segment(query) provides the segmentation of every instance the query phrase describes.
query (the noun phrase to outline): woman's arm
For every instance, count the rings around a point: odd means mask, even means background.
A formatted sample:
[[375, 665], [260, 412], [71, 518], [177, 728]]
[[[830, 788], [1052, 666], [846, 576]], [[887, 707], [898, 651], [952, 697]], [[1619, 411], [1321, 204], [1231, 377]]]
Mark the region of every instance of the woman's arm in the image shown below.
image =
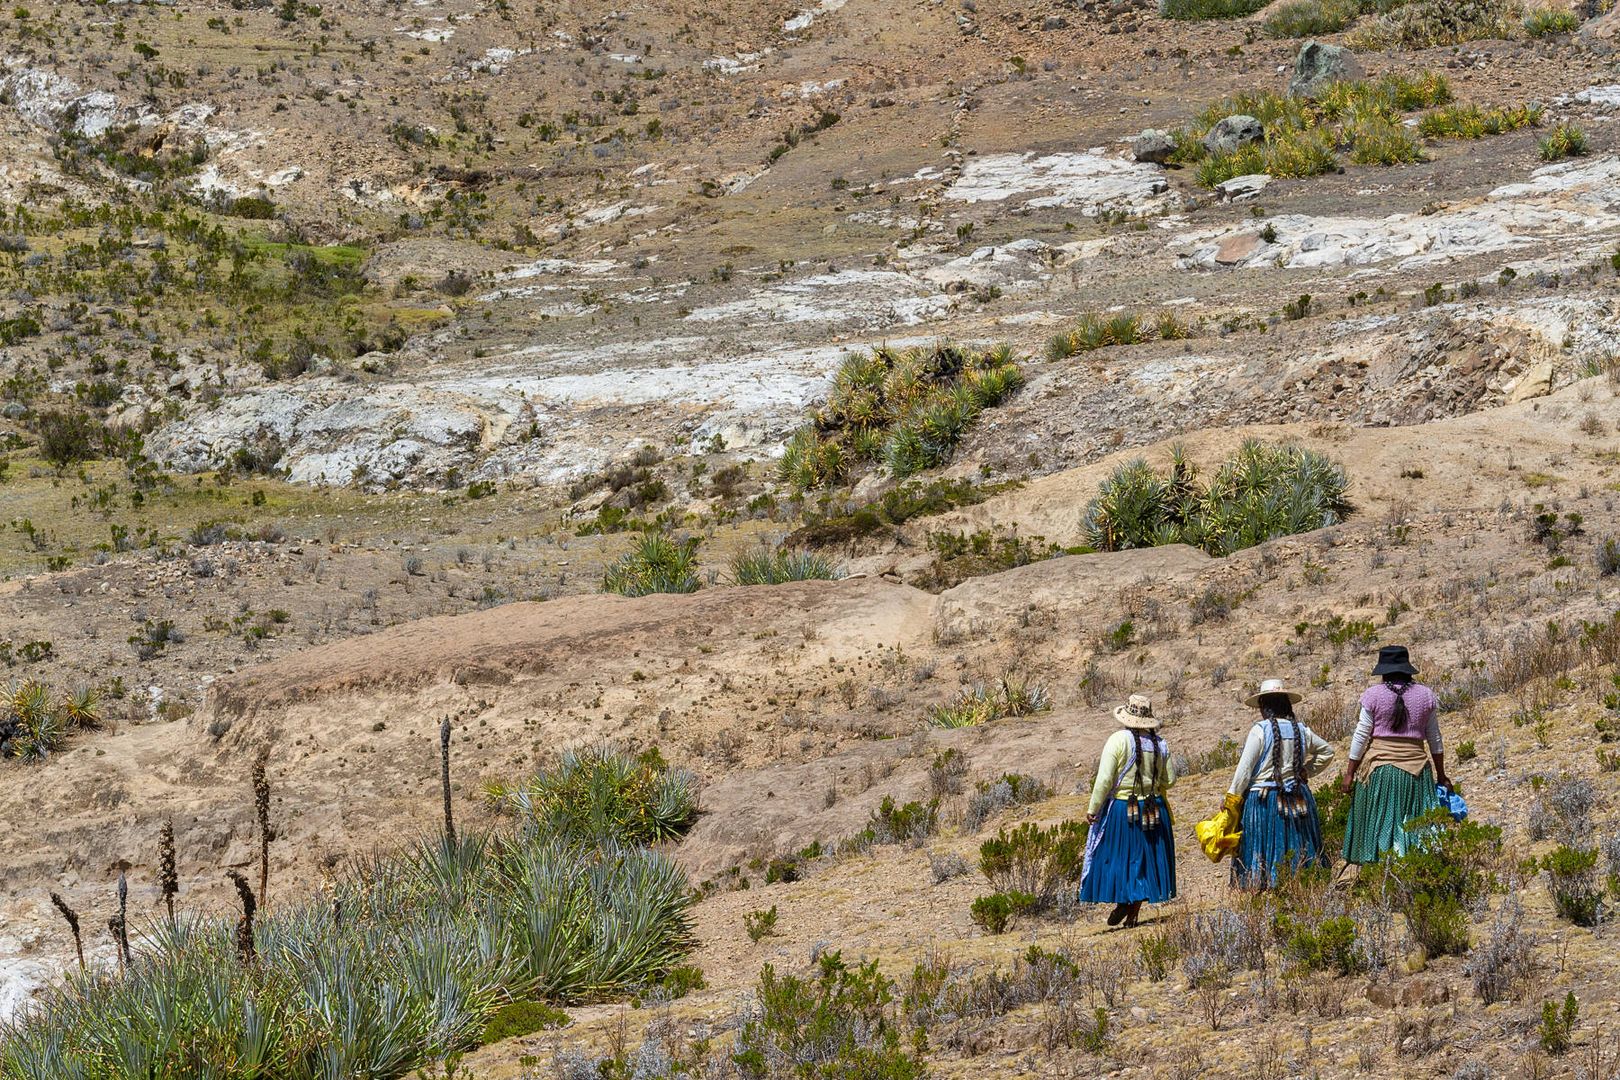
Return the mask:
[[1434, 766], [1436, 783], [1447, 788], [1452, 786], [1445, 769], [1443, 740], [1440, 727], [1438, 701], [1435, 707], [1431, 713], [1425, 734], [1427, 743]]
[[1346, 763], [1339, 785], [1342, 792], [1350, 791], [1358, 768], [1370, 742], [1373, 728], [1373, 718], [1369, 710], [1364, 705], [1359, 714], [1358, 723], [1352, 738]]
[[1099, 817], [1123, 767], [1127, 752], [1125, 741], [1118, 732], [1105, 742], [1100, 755], [1099, 764], [1088, 807], [1088, 820], [1093, 822]]
[[1252, 785], [1264, 749], [1264, 738], [1259, 725], [1253, 725], [1249, 732], [1240, 758], [1227, 793], [1244, 798]]
[[1323, 771], [1333, 759], [1335, 752], [1331, 744], [1316, 733], [1307, 728], [1307, 760], [1305, 764], [1305, 772], [1307, 776], [1315, 776]]

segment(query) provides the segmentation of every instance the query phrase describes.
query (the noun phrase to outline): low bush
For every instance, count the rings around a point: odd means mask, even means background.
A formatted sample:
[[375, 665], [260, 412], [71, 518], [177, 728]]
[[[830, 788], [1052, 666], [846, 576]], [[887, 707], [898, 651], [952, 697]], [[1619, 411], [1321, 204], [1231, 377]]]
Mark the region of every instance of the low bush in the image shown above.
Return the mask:
[[1185, 20], [1234, 19], [1251, 15], [1267, 6], [1270, 0], [1160, 0], [1159, 10], [1162, 17], [1170, 19]]
[[1218, 557], [1279, 537], [1321, 528], [1337, 523], [1351, 507], [1346, 496], [1348, 481], [1342, 466], [1313, 451], [1292, 445], [1268, 445], [1249, 439], [1234, 457], [1220, 464], [1206, 485], [1199, 482], [1196, 470], [1177, 446], [1169, 477], [1160, 477], [1142, 458], [1118, 467], [1088, 506], [1083, 525], [1088, 543], [1097, 549], [1110, 551], [1178, 543], [1201, 547]]
[[1047, 359], [1058, 360], [1111, 346], [1140, 344], [1157, 340], [1182, 340], [1191, 336], [1192, 330], [1171, 312], [1166, 312], [1153, 319], [1134, 313], [1105, 314], [1085, 313], [1073, 325], [1049, 338], [1046, 349]]
[[1352, 23], [1360, 13], [1360, 4], [1355, 0], [1289, 0], [1283, 3], [1275, 5], [1269, 10], [1262, 26], [1264, 33], [1271, 38], [1305, 38], [1342, 31]]
[[1465, 963], [1465, 970], [1472, 982], [1476, 994], [1484, 1004], [1489, 1005], [1510, 997], [1520, 987], [1529, 983], [1534, 970], [1537, 935], [1525, 928], [1523, 907], [1516, 895], [1510, 894], [1504, 897], [1495, 914], [1490, 935], [1482, 944], [1474, 947]]
[[1541, 140], [1538, 146], [1540, 156], [1544, 161], [1553, 162], [1568, 158], [1586, 155], [1588, 148], [1587, 138], [1582, 128], [1569, 124], [1562, 124], [1552, 129], [1546, 137]]
[[911, 801], [900, 805], [892, 796], [885, 796], [870, 818], [867, 828], [874, 842], [880, 844], [908, 843], [917, 846], [936, 832], [938, 823], [939, 798], [934, 798], [927, 801]]
[[1061, 890], [1078, 884], [1083, 864], [1087, 827], [1082, 823], [1067, 821], [1044, 829], [1032, 822], [1022, 823], [1010, 831], [1004, 828], [980, 846], [980, 870], [998, 893], [1020, 893], [1035, 897], [1036, 910], [1044, 910], [1053, 904]]
[[1501, 829], [1469, 820], [1455, 822], [1441, 809], [1406, 824], [1407, 830], [1417, 835], [1406, 854], [1386, 864], [1386, 883], [1400, 911], [1406, 916], [1410, 933], [1432, 956], [1465, 954], [1469, 949], [1469, 910], [1497, 886], [1496, 872], [1502, 856]]
[[677, 542], [661, 532], [649, 532], [643, 536], [633, 549], [607, 568], [604, 574], [603, 591], [630, 597], [638, 597], [659, 593], [692, 593], [699, 589], [696, 554], [699, 543], [696, 537]]
[[807, 516], [806, 524], [787, 537], [786, 544], [815, 548], [851, 541], [902, 525], [911, 520], [977, 504], [994, 495], [1010, 489], [1011, 485], [977, 486], [966, 480], [946, 479], [923, 484], [914, 482], [900, 485], [870, 503], [847, 508], [835, 513]]
[[980, 781], [969, 798], [964, 812], [963, 827], [966, 831], [977, 832], [989, 818], [999, 811], [1013, 806], [1042, 801], [1053, 796], [1052, 788], [1034, 778], [1023, 774], [1007, 773], [992, 781]]
[[507, 1004], [498, 1008], [488, 1020], [479, 1041], [486, 1045], [506, 1039], [564, 1027], [569, 1023], [569, 1018], [565, 1012], [541, 1002], [521, 1001]]
[[1572, 33], [1579, 28], [1580, 21], [1574, 12], [1568, 10], [1545, 8], [1539, 8], [1528, 13], [1522, 22], [1525, 32], [1533, 38]]
[[1366, 957], [1358, 947], [1356, 922], [1348, 916], [1334, 916], [1312, 923], [1281, 915], [1278, 920], [1278, 932], [1283, 942], [1284, 956], [1301, 972], [1329, 971], [1341, 976], [1360, 973], [1367, 968]]
[[758, 943], [766, 937], [775, 933], [775, 928], [778, 921], [778, 910], [775, 904], [768, 909], [756, 910], [746, 913], [743, 920], [745, 931], [751, 942]]
[[1356, 44], [1363, 47], [1384, 48], [1424, 49], [1488, 38], [1504, 38], [1512, 35], [1517, 7], [1511, 0], [1410, 0], [1381, 16], [1374, 26], [1356, 36]]
[[1424, 115], [1419, 121], [1417, 132], [1425, 138], [1459, 138], [1474, 139], [1503, 133], [1539, 124], [1542, 113], [1541, 107], [1532, 105], [1486, 109], [1471, 104], [1446, 106]]
[[799, 491], [836, 486], [850, 480], [858, 467], [883, 464], [899, 479], [944, 464], [984, 409], [995, 407], [1023, 385], [1023, 374], [1007, 345], [977, 351], [942, 342], [932, 347], [895, 350], [886, 346], [848, 356], [838, 371], [827, 403], [788, 441], [780, 466], [781, 477]]
[[979, 683], [960, 691], [951, 702], [933, 707], [927, 719], [935, 727], [951, 729], [987, 723], [1007, 717], [1025, 717], [1049, 710], [1051, 706], [1050, 694], [1043, 685], [1032, 683], [1021, 676], [1007, 675], [990, 684]]
[[1550, 1055], [1561, 1055], [1568, 1052], [1571, 1047], [1573, 1031], [1579, 1015], [1578, 1000], [1571, 991], [1566, 993], [1562, 1006], [1551, 1000], [1543, 1002], [1539, 1034], [1541, 1048]]
[[789, 582], [811, 580], [838, 580], [844, 575], [831, 560], [815, 553], [784, 548], [774, 550], [740, 554], [731, 561], [731, 572], [734, 583], [741, 586], [774, 585]]
[[928, 546], [935, 556], [933, 564], [919, 582], [925, 588], [941, 590], [955, 586], [968, 578], [996, 573], [1069, 553], [1039, 536], [1022, 537], [1015, 531], [984, 529], [972, 533], [950, 532], [929, 532], [927, 539]]
[[1014, 891], [1005, 893], [1000, 892], [976, 898], [971, 905], [970, 914], [973, 922], [992, 934], [998, 935], [1006, 931], [1014, 917], [1039, 910], [1039, 901], [1031, 894]]
[[1602, 907], [1603, 889], [1600, 883], [1597, 868], [1599, 853], [1597, 849], [1580, 849], [1562, 845], [1542, 858], [1541, 866], [1549, 875], [1549, 890], [1559, 915], [1580, 926], [1596, 926]]
[[851, 969], [835, 950], [821, 955], [812, 976], [778, 975], [771, 964], [763, 968], [757, 993], [758, 1011], [740, 1027], [733, 1060], [742, 1076], [756, 1080], [768, 1078], [827, 1078], [831, 1080], [920, 1080], [926, 1073], [923, 1063], [902, 1044], [894, 1004], [893, 983], [879, 972], [876, 960]]
[[540, 832], [635, 844], [652, 844], [682, 835], [697, 818], [698, 779], [686, 770], [667, 766], [655, 751], [633, 756], [605, 745], [564, 751], [556, 765], [538, 771], [524, 783], [501, 791], [503, 803]]

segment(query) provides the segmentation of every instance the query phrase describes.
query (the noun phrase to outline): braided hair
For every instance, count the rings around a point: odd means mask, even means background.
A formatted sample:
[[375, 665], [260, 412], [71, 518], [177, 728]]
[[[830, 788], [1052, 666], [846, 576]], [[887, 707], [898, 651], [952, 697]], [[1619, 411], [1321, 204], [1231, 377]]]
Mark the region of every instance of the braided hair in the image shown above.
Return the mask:
[[1405, 732], [1409, 722], [1409, 711], [1403, 695], [1412, 687], [1411, 676], [1405, 673], [1393, 672], [1384, 676], [1385, 686], [1394, 694], [1394, 703], [1391, 724], [1392, 731]]
[[1293, 779], [1301, 786], [1307, 782], [1305, 771], [1303, 729], [1294, 712], [1293, 705], [1286, 694], [1268, 694], [1260, 699], [1262, 722], [1270, 724], [1273, 750], [1272, 759], [1273, 783], [1279, 791], [1283, 788], [1282, 771], [1282, 740], [1280, 721], [1287, 720], [1293, 725], [1295, 744]]

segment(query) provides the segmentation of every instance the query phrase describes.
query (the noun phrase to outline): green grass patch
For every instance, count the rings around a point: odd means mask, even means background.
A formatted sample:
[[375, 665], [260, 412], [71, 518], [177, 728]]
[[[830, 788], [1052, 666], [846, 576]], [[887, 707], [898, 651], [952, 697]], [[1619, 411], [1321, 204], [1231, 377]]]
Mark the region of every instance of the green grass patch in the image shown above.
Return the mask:
[[1282, 536], [1315, 530], [1338, 522], [1348, 510], [1348, 480], [1342, 466], [1313, 451], [1292, 445], [1275, 445], [1249, 440], [1203, 482], [1178, 445], [1168, 477], [1159, 475], [1142, 458], [1119, 466], [1087, 507], [1084, 525], [1088, 543], [1098, 550], [1118, 550], [1184, 543], [1221, 556]]
[[931, 347], [896, 350], [886, 346], [847, 356], [837, 374], [829, 401], [788, 441], [780, 467], [780, 476], [799, 491], [836, 486], [850, 481], [859, 470], [882, 464], [901, 479], [948, 462], [956, 446], [986, 408], [995, 407], [1023, 385], [1023, 373], [1006, 345], [980, 350], [942, 343]]
[[1161, 0], [1160, 13], [1163, 18], [1182, 20], [1234, 19], [1249, 16], [1265, 8], [1272, 0]]
[[1455, 138], [1474, 139], [1501, 134], [1525, 127], [1538, 125], [1543, 114], [1540, 106], [1526, 105], [1483, 109], [1476, 105], [1451, 105], [1437, 109], [1420, 118], [1417, 133], [1426, 138]]
[[1540, 8], [1531, 11], [1523, 20], [1524, 31], [1532, 38], [1538, 38], [1572, 33], [1579, 28], [1580, 20], [1573, 12], [1567, 10]]
[[1193, 329], [1183, 322], [1172, 312], [1165, 312], [1153, 317], [1131, 312], [1109, 314], [1085, 313], [1072, 325], [1049, 338], [1046, 348], [1047, 359], [1061, 359], [1116, 345], [1133, 345], [1159, 340], [1181, 340], [1193, 336]]
[[1360, 4], [1355, 0], [1287, 0], [1270, 8], [1262, 25], [1263, 32], [1271, 38], [1304, 38], [1339, 32], [1352, 24], [1360, 13]]
[[1552, 162], [1585, 155], [1588, 151], [1588, 140], [1583, 130], [1577, 126], [1569, 124], [1561, 124], [1554, 128], [1538, 144], [1539, 153], [1542, 160]]
[[834, 562], [817, 553], [783, 547], [772, 550], [742, 553], [734, 557], [731, 563], [731, 573], [734, 584], [746, 586], [779, 584], [796, 581], [815, 580], [839, 580], [843, 575]]

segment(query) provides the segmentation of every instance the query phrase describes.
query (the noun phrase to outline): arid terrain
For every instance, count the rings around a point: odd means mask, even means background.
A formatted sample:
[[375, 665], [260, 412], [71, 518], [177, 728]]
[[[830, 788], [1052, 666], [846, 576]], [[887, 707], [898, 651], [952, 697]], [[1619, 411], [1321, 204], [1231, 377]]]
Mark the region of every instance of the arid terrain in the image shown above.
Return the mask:
[[[432, 833], [440, 821], [440, 722], [451, 718], [453, 811], [465, 828], [505, 828], [498, 794], [573, 746], [652, 750], [700, 782], [696, 823], [660, 846], [695, 888], [689, 957], [705, 984], [669, 1001], [617, 993], [564, 1003], [568, 1026], [494, 1041], [420, 1075], [507, 1079], [753, 1075], [726, 1050], [760, 1007], [761, 967], [805, 976], [831, 949], [896, 981], [888, 1016], [929, 1077], [1620, 1077], [1620, 264], [1620, 22], [1605, 6], [1229, 0], [822, 0], [816, 5], [459, 1], [170, 2], [16, 5], [0, 19], [0, 655], [13, 686], [91, 692], [100, 718], [36, 759], [0, 759], [0, 1025], [21, 1017], [79, 964], [52, 893], [81, 913], [89, 966], [122, 971], [109, 918], [123, 873], [132, 928], [147, 934], [163, 909], [158, 830], [172, 821], [182, 906], [234, 920], [233, 883], [261, 854], [250, 771], [268, 749], [270, 910], [328, 885], [343, 866]], [[1234, 894], [1190, 830], [1218, 807], [1252, 714], [1239, 703], [1265, 677], [1305, 691], [1304, 717], [1344, 751], [1377, 646], [1407, 643], [1442, 700], [1450, 769], [1476, 821], [1502, 828], [1494, 887], [1471, 904], [1461, 954], [1432, 955], [1374, 888], [1270, 903]], [[1133, 692], [1153, 697], [1186, 774], [1172, 792], [1182, 897], [1126, 932], [1065, 897], [996, 934], [974, 918], [981, 845], [1003, 828], [1079, 820], [1112, 707]], [[1249, 440], [1307, 449], [1343, 468], [1348, 509], [1261, 543], [1099, 544], [1092, 501], [1133, 460], [1210, 477]], [[1018, 372], [923, 463], [840, 461], [828, 483], [806, 483], [805, 438], [858, 447], [846, 355], [919, 356], [960, 341]], [[645, 537], [665, 535], [693, 557], [688, 591], [616, 596], [603, 577]], [[1338, 972], [1289, 953], [1288, 902], [1354, 920], [1368, 960]], [[1213, 982], [1193, 963], [1222, 911], [1263, 927], [1270, 952]], [[1346, 48], [1345, 104], [1286, 95], [1305, 38]], [[1596, 917], [1570, 919], [1546, 860], [1563, 850], [1596, 851]], [[804, 550], [833, 578], [743, 586], [738, 559]], [[889, 800], [935, 806], [925, 828], [856, 842]], [[1267, 131], [1250, 149], [1202, 150], [1215, 119], [1253, 111]], [[939, 717], [984, 688], [1030, 706], [957, 728]], [[1499, 994], [1479, 987], [1511, 935], [1519, 963]], [[922, 1007], [927, 971], [973, 1004]], [[990, 795], [1009, 773], [1040, 782], [1031, 799]], [[913, 1076], [811, 1063], [798, 1076]], [[1281, 9], [1324, 21], [1294, 34]], [[1579, 1000], [1560, 1045], [1556, 1008]]]

